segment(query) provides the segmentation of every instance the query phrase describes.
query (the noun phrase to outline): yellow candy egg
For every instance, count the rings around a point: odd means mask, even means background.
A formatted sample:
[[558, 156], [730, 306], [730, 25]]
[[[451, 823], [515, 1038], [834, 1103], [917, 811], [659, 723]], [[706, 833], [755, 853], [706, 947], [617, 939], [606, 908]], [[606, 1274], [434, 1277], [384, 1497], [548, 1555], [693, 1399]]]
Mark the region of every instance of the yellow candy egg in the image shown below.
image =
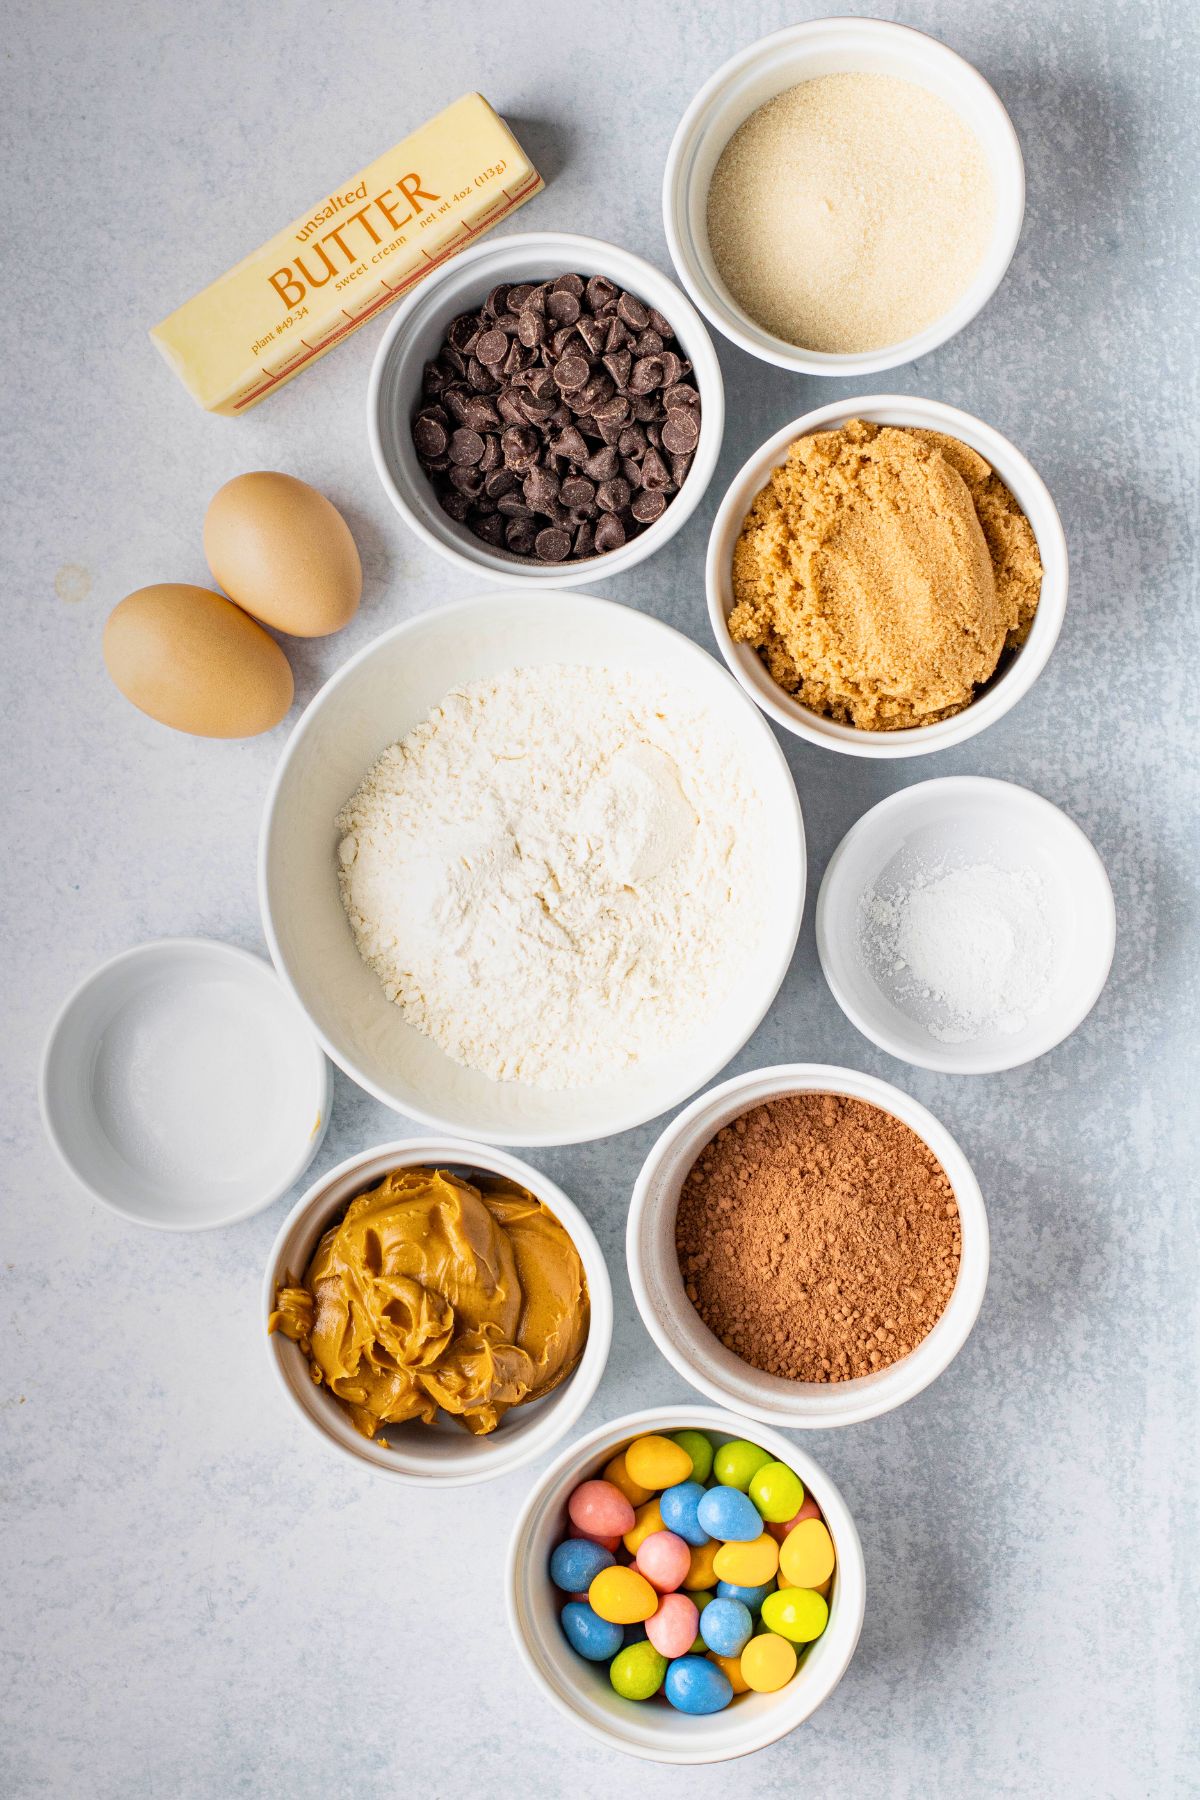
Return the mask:
[[792, 1644], [772, 1631], [752, 1638], [744, 1648], [739, 1660], [744, 1689], [765, 1693], [778, 1691], [793, 1677], [797, 1664], [797, 1654]]
[[620, 1490], [635, 1508], [643, 1504], [650, 1499], [652, 1490], [633, 1481], [629, 1476], [623, 1454], [618, 1454], [604, 1469], [602, 1477]]
[[624, 1454], [626, 1468], [631, 1479], [651, 1491], [664, 1489], [687, 1480], [691, 1474], [693, 1465], [691, 1455], [681, 1446], [665, 1436], [652, 1434], [636, 1440], [628, 1446]]
[[644, 1539], [653, 1533], [665, 1530], [657, 1499], [638, 1506], [635, 1511], [635, 1522], [633, 1527], [623, 1535], [623, 1543], [630, 1554], [635, 1555]]
[[598, 1572], [588, 1590], [588, 1602], [600, 1619], [623, 1625], [642, 1622], [654, 1615], [659, 1603], [659, 1596], [647, 1580], [637, 1570], [621, 1565], [613, 1565]]
[[702, 1546], [692, 1547], [689, 1570], [683, 1581], [682, 1586], [685, 1591], [692, 1591], [713, 1588], [717, 1579], [714, 1566], [716, 1554], [722, 1546], [717, 1540], [710, 1540]]
[[729, 1680], [735, 1695], [742, 1694], [748, 1691], [749, 1685], [741, 1669], [741, 1656], [723, 1656], [710, 1651], [708, 1657], [726, 1676]]
[[779, 1565], [790, 1586], [815, 1590], [832, 1575], [835, 1565], [835, 1554], [832, 1540], [824, 1521], [810, 1518], [802, 1521], [788, 1534], [779, 1550]]
[[721, 1544], [716, 1553], [713, 1566], [717, 1578], [744, 1587], [757, 1587], [770, 1581], [779, 1567], [779, 1544], [766, 1532], [750, 1542], [731, 1541]]
[[768, 1594], [764, 1600], [762, 1608], [762, 1620], [768, 1631], [776, 1633], [794, 1643], [807, 1643], [821, 1636], [828, 1621], [828, 1608], [824, 1599], [813, 1591], [799, 1588], [793, 1588]]

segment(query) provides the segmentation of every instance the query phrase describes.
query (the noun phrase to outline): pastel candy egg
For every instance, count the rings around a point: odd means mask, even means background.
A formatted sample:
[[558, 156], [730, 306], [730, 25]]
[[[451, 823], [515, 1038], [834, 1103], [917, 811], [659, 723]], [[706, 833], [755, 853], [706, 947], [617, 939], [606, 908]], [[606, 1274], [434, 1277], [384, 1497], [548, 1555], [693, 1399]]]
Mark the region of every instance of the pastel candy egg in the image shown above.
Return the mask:
[[572, 1539], [582, 1539], [594, 1543], [615, 1554], [622, 1542], [621, 1534], [606, 1535], [588, 1533], [571, 1523], [568, 1534]]
[[765, 1464], [753, 1474], [747, 1492], [765, 1522], [782, 1522], [796, 1514], [804, 1502], [805, 1492], [801, 1479], [791, 1469], [781, 1462], [773, 1461]]
[[622, 1647], [623, 1635], [621, 1625], [600, 1618], [586, 1601], [572, 1601], [563, 1608], [561, 1622], [565, 1636], [576, 1653], [590, 1661], [609, 1661]]
[[756, 1539], [749, 1543], [733, 1541], [723, 1543], [714, 1559], [714, 1568], [719, 1580], [727, 1580], [741, 1586], [759, 1586], [774, 1577], [779, 1566], [781, 1548], [775, 1539], [763, 1531]]
[[753, 1691], [763, 1693], [775, 1692], [785, 1686], [795, 1672], [797, 1664], [797, 1655], [792, 1643], [775, 1633], [769, 1632], [751, 1639], [743, 1651], [740, 1660], [741, 1672], [747, 1687]]
[[603, 1619], [620, 1624], [630, 1624], [644, 1621], [651, 1617], [657, 1608], [659, 1597], [648, 1581], [633, 1567], [614, 1565], [599, 1572], [589, 1586], [588, 1599], [594, 1611]]
[[672, 1435], [672, 1441], [683, 1448], [692, 1459], [691, 1478], [701, 1485], [706, 1482], [712, 1470], [714, 1452], [712, 1443], [704, 1433], [694, 1430], [683, 1430]]
[[806, 1495], [803, 1504], [792, 1517], [781, 1523], [769, 1522], [767, 1528], [781, 1543], [795, 1525], [809, 1518], [821, 1519], [823, 1516], [819, 1507], [811, 1495]]
[[551, 1556], [550, 1565], [551, 1579], [558, 1588], [570, 1593], [586, 1592], [597, 1573], [614, 1563], [614, 1554], [596, 1543], [583, 1539], [567, 1539], [558, 1545]]
[[638, 1508], [624, 1534], [623, 1541], [626, 1549], [635, 1556], [645, 1538], [653, 1533], [662, 1531], [664, 1527], [659, 1501], [655, 1499], [647, 1502]]
[[611, 1684], [618, 1694], [627, 1699], [637, 1701], [648, 1700], [658, 1691], [668, 1670], [667, 1658], [647, 1640], [626, 1646], [613, 1659], [609, 1670]]
[[718, 1484], [745, 1492], [755, 1473], [772, 1460], [769, 1453], [746, 1440], [732, 1440], [716, 1449], [712, 1470]]
[[751, 1587], [723, 1581], [717, 1583], [717, 1596], [741, 1601], [753, 1615], [759, 1613], [766, 1596], [775, 1589], [774, 1581]]
[[664, 1688], [668, 1700], [673, 1707], [686, 1714], [699, 1715], [709, 1714], [722, 1710], [733, 1699], [733, 1687], [727, 1675], [706, 1657], [686, 1655], [671, 1662], [667, 1667]]
[[735, 1695], [747, 1692], [749, 1687], [741, 1671], [741, 1660], [739, 1656], [723, 1656], [711, 1650], [708, 1654], [708, 1659], [725, 1674]]
[[690, 1549], [683, 1539], [672, 1532], [666, 1530], [649, 1534], [640, 1544], [635, 1560], [636, 1567], [660, 1594], [669, 1594], [680, 1587], [690, 1567]]
[[590, 1480], [583, 1483], [573, 1491], [568, 1501], [568, 1513], [572, 1523], [591, 1536], [623, 1535], [634, 1526], [634, 1508], [626, 1496], [610, 1482], [602, 1480]]
[[749, 1610], [740, 1600], [718, 1597], [706, 1608], [700, 1632], [708, 1648], [722, 1657], [738, 1657], [753, 1633], [753, 1621]]
[[648, 1640], [665, 1658], [672, 1659], [689, 1653], [698, 1635], [699, 1610], [692, 1599], [681, 1593], [668, 1593], [661, 1599], [657, 1612], [646, 1621], [645, 1627]]
[[714, 1588], [717, 1579], [713, 1565], [716, 1553], [720, 1546], [716, 1540], [710, 1539], [703, 1544], [692, 1548], [689, 1570], [682, 1584], [683, 1588], [688, 1591]]
[[693, 1546], [699, 1546], [708, 1540], [709, 1534], [698, 1522], [698, 1506], [706, 1491], [697, 1479], [690, 1479], [666, 1489], [660, 1496], [659, 1504], [664, 1526]]
[[692, 1458], [686, 1450], [672, 1439], [652, 1433], [636, 1440], [628, 1446], [624, 1454], [626, 1468], [630, 1478], [652, 1492], [688, 1480], [692, 1473]]
[[698, 1505], [697, 1513], [698, 1523], [710, 1537], [726, 1541], [751, 1541], [762, 1535], [762, 1519], [756, 1508], [746, 1494], [731, 1486], [718, 1486], [705, 1491]]
[[816, 1588], [828, 1579], [835, 1567], [835, 1551], [829, 1532], [823, 1521], [810, 1519], [796, 1525], [778, 1548], [779, 1565], [790, 1584], [798, 1588]]
[[791, 1588], [768, 1595], [763, 1603], [762, 1616], [764, 1624], [772, 1631], [794, 1643], [808, 1642], [820, 1637], [828, 1621], [828, 1608], [825, 1600], [813, 1591], [799, 1588]]
[[623, 1452], [611, 1460], [606, 1466], [603, 1472], [603, 1477], [625, 1495], [633, 1507], [640, 1506], [651, 1498], [651, 1490], [636, 1483], [629, 1476]]

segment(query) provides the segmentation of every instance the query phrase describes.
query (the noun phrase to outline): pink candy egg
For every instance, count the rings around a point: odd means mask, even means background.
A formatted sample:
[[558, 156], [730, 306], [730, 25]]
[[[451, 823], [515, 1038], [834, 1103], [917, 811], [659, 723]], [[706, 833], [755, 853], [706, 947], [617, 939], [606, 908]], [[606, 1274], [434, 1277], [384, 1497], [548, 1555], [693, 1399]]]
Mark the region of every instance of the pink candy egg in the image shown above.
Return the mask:
[[766, 1529], [781, 1544], [797, 1523], [807, 1519], [823, 1519], [820, 1508], [809, 1494], [795, 1515], [786, 1522], [767, 1524]]
[[699, 1610], [691, 1599], [680, 1593], [669, 1593], [663, 1597], [654, 1615], [645, 1622], [645, 1629], [649, 1641], [660, 1654], [670, 1659], [686, 1654], [696, 1638], [699, 1620]]
[[680, 1536], [668, 1531], [658, 1531], [647, 1536], [639, 1546], [635, 1560], [635, 1566], [657, 1591], [664, 1594], [670, 1593], [679, 1587], [689, 1572], [691, 1561], [691, 1548]]
[[622, 1535], [605, 1535], [581, 1530], [578, 1526], [571, 1524], [568, 1530], [568, 1535], [573, 1538], [582, 1539], [593, 1542], [608, 1550], [611, 1554], [618, 1555], [622, 1545]]
[[596, 1479], [584, 1482], [572, 1492], [568, 1502], [568, 1511], [571, 1522], [593, 1538], [620, 1536], [632, 1529], [635, 1522], [633, 1506], [625, 1495], [612, 1483]]

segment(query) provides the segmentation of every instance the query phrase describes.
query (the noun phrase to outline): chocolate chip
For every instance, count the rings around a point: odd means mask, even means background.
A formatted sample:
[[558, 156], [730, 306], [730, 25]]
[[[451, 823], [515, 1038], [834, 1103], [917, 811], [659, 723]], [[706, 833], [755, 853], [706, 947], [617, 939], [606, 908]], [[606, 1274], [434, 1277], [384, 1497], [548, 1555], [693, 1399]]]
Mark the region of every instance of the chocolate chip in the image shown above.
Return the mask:
[[507, 546], [514, 554], [528, 556], [532, 552], [536, 533], [532, 523], [523, 519], [513, 519], [508, 522], [505, 529], [505, 537]]
[[472, 465], [479, 462], [483, 454], [484, 448], [483, 438], [478, 432], [467, 427], [460, 427], [450, 436], [449, 455], [452, 462], [461, 465]]
[[558, 499], [560, 486], [558, 476], [544, 466], [535, 466], [525, 478], [522, 490], [526, 504], [535, 511], [554, 515], [554, 506]]
[[605, 354], [603, 364], [618, 389], [623, 389], [628, 386], [632, 368], [632, 355], [629, 350], [625, 349]]
[[590, 369], [586, 357], [580, 353], [571, 351], [561, 357], [554, 369], [554, 379], [560, 389], [566, 392], [581, 389], [589, 379]]
[[594, 532], [592, 524], [585, 520], [579, 526], [576, 532], [572, 552], [574, 558], [578, 559], [590, 556], [593, 552], [594, 546]]
[[686, 384], [676, 384], [666, 388], [663, 394], [663, 405], [668, 412], [680, 408], [699, 409], [699, 395], [694, 388]]
[[419, 456], [423, 458], [438, 458], [445, 453], [449, 440], [445, 419], [430, 412], [423, 412], [413, 421], [413, 442]]
[[594, 545], [597, 552], [605, 553], [623, 546], [626, 540], [626, 533], [624, 525], [616, 514], [607, 513], [599, 520], [594, 531]]
[[471, 504], [468, 498], [449, 486], [438, 495], [439, 502], [443, 510], [458, 523], [465, 523]]
[[621, 431], [617, 446], [620, 455], [625, 458], [638, 459], [645, 454], [648, 441], [645, 428], [639, 425], [632, 425]]
[[484, 310], [491, 318], [497, 318], [508, 310], [510, 302], [510, 288], [508, 284], [499, 284], [491, 290], [484, 304]]
[[497, 510], [508, 518], [531, 520], [534, 516], [533, 509], [526, 504], [520, 493], [514, 490], [500, 495], [496, 502]]
[[687, 455], [695, 450], [699, 437], [699, 425], [693, 412], [684, 408], [678, 408], [669, 412], [661, 434], [663, 447], [672, 454]]
[[497, 512], [486, 515], [477, 513], [470, 521], [470, 528], [477, 537], [496, 548], [500, 548], [504, 543], [505, 522]]
[[476, 466], [458, 464], [451, 467], [448, 474], [449, 481], [461, 493], [465, 494], [470, 498], [475, 498], [481, 494], [484, 483], [483, 474]]
[[642, 331], [650, 323], [650, 316], [647, 307], [633, 295], [627, 292], [622, 292], [617, 303], [617, 314], [624, 324], [635, 331]]
[[648, 395], [661, 388], [663, 377], [663, 366], [660, 359], [652, 356], [640, 358], [634, 362], [628, 383], [629, 391], [637, 395]]
[[581, 432], [575, 426], [567, 425], [553, 441], [551, 447], [554, 454], [574, 462], [581, 462], [588, 454], [586, 442]]
[[614, 447], [606, 447], [590, 455], [583, 464], [584, 472], [594, 480], [601, 481], [610, 479], [616, 474], [619, 467], [619, 455]]
[[547, 334], [545, 319], [528, 308], [521, 316], [518, 325], [518, 334], [521, 344], [529, 348], [534, 348], [544, 342]]
[[494, 328], [481, 335], [475, 349], [475, 353], [481, 363], [490, 367], [504, 362], [509, 350], [509, 339], [502, 330]]
[[619, 512], [629, 505], [631, 497], [630, 484], [622, 476], [617, 476], [600, 484], [596, 491], [596, 503], [601, 510], [608, 513]]
[[615, 304], [619, 291], [614, 283], [602, 276], [593, 276], [588, 280], [585, 291], [588, 304], [595, 314], [603, 313]]
[[585, 476], [575, 475], [562, 480], [560, 491], [562, 502], [572, 508], [586, 509], [591, 506], [596, 496], [596, 485]]
[[536, 432], [527, 425], [522, 427], [511, 427], [503, 433], [501, 443], [506, 466], [519, 471], [529, 469], [538, 457], [539, 440]]
[[535, 551], [539, 559], [546, 562], [556, 562], [565, 560], [571, 554], [572, 538], [568, 531], [558, 526], [546, 527], [537, 533], [534, 544]]
[[602, 324], [594, 318], [584, 314], [577, 321], [575, 329], [591, 356], [599, 356], [603, 350], [606, 333]]
[[497, 500], [516, 486], [516, 477], [512, 470], [502, 467], [496, 467], [488, 474], [485, 483], [485, 490], [490, 499]]
[[514, 313], [519, 313], [525, 305], [529, 296], [533, 290], [533, 284], [524, 283], [511, 286], [508, 290], [506, 304], [508, 309]]
[[648, 309], [649, 325], [664, 338], [673, 338], [674, 334], [672, 326], [663, 314], [654, 307]]
[[634, 347], [636, 354], [640, 357], [661, 357], [664, 347], [662, 336], [652, 328], [648, 328], [637, 336]]
[[447, 332], [447, 342], [455, 351], [465, 354], [478, 334], [479, 324], [477, 314], [461, 314], [453, 320]]
[[645, 490], [664, 490], [672, 484], [669, 468], [657, 450], [649, 448], [642, 464], [642, 485]]
[[666, 509], [667, 497], [663, 492], [642, 490], [634, 496], [631, 507], [634, 518], [644, 525], [649, 525], [658, 519]]
[[463, 416], [462, 423], [481, 433], [499, 426], [499, 417], [494, 402], [486, 396], [475, 395], [469, 398]]
[[[573, 293], [555, 288], [546, 299], [546, 315], [561, 325], [573, 325], [580, 316], [581, 310], [580, 301]], [[562, 560], [558, 556], [545, 560]]]

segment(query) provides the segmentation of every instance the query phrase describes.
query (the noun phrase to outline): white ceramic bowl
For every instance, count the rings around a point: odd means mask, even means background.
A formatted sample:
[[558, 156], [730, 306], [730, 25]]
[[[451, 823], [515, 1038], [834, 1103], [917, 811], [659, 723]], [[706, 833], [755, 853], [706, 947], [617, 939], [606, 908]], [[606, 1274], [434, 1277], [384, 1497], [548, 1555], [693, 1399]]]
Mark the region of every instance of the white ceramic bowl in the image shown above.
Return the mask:
[[[865, 813], [844, 837], [827, 866], [816, 908], [816, 938], [821, 965], [834, 996], [852, 1023], [879, 1048], [918, 1066], [950, 1073], [982, 1074], [1015, 1067], [1046, 1053], [1074, 1031], [1093, 1007], [1107, 979], [1115, 947], [1115, 912], [1111, 887], [1100, 857], [1081, 829], [1054, 805], [1023, 787], [989, 778], [960, 777], [922, 782], [892, 795]], [[875, 885], [912, 878], [914, 857], [926, 865], [956, 867], [975, 860], [1039, 875], [1054, 944], [1053, 969], [1043, 1008], [1015, 1032], [994, 1031], [966, 1043], [943, 1043], [928, 1030], [929, 1006], [910, 999], [905, 1006], [874, 970], [861, 940], [860, 902]]]
[[297, 1007], [264, 959], [229, 944], [197, 937], [157, 940], [124, 952], [92, 972], [66, 1000], [49, 1032], [40, 1072], [40, 1107], [50, 1141], [69, 1171], [93, 1198], [127, 1220], [165, 1230], [190, 1231], [235, 1224], [268, 1207], [300, 1178], [323, 1141], [331, 1109], [331, 1071]]
[[[570, 233], [532, 232], [491, 239], [457, 255], [423, 281], [397, 309], [376, 353], [368, 386], [368, 428], [373, 460], [386, 493], [409, 526], [426, 544], [460, 568], [500, 582], [550, 588], [576, 586], [625, 571], [652, 555], [682, 527], [703, 498], [716, 464], [724, 430], [724, 397], [720, 366], [703, 321], [678, 287], [649, 263], [616, 245]], [[536, 280], [570, 271], [606, 276], [663, 313], [670, 320], [701, 397], [701, 435], [687, 478], [658, 521], [614, 552], [577, 561], [545, 565], [489, 546], [443, 512], [412, 445], [411, 420], [420, 398], [424, 364], [436, 355], [451, 321], [462, 312], [478, 308], [496, 284]]]
[[[805, 1722], [832, 1693], [852, 1659], [861, 1629], [865, 1602], [865, 1570], [860, 1540], [848, 1507], [828, 1475], [804, 1450], [768, 1427], [708, 1407], [678, 1406], [631, 1413], [591, 1432], [565, 1450], [537, 1481], [513, 1529], [507, 1575], [509, 1621], [521, 1659], [538, 1687], [560, 1712], [603, 1746], [654, 1761], [682, 1765], [724, 1761], [764, 1748]], [[826, 1631], [808, 1649], [793, 1680], [778, 1693], [740, 1695], [721, 1713], [698, 1717], [684, 1716], [666, 1704], [624, 1701], [611, 1687], [605, 1666], [586, 1662], [571, 1649], [558, 1622], [562, 1598], [549, 1581], [549, 1554], [567, 1531], [566, 1501], [577, 1483], [600, 1474], [608, 1460], [637, 1436], [654, 1432], [669, 1434], [684, 1429], [702, 1430], [718, 1443], [745, 1436], [794, 1469], [820, 1506], [835, 1544], [837, 1563]]]
[[[671, 1108], [714, 1076], [745, 1042], [772, 1002], [793, 955], [803, 907], [805, 876], [804, 830], [792, 777], [767, 723], [709, 654], [668, 626], [624, 606], [573, 592], [494, 592], [422, 614], [382, 636], [343, 666], [312, 701], [291, 734], [268, 795], [260, 844], [259, 881], [265, 932], [274, 962], [333, 1060], [378, 1100], [434, 1128], [506, 1144], [531, 1145], [585, 1141], [622, 1131]], [[695, 1041], [599, 1086], [552, 1091], [488, 1078], [453, 1061], [387, 1002], [377, 977], [360, 958], [338, 894], [334, 817], [378, 755], [420, 721], [456, 685], [512, 668], [559, 663], [649, 671], [704, 701], [754, 774], [770, 824], [771, 914], [741, 980]]]
[[[544, 1454], [575, 1424], [595, 1392], [607, 1362], [612, 1332], [612, 1294], [605, 1260], [587, 1220], [556, 1184], [520, 1159], [486, 1146], [444, 1138], [414, 1138], [378, 1146], [353, 1156], [322, 1176], [298, 1203], [283, 1224], [268, 1259], [260, 1307], [260, 1323], [271, 1365], [289, 1404], [326, 1447], [373, 1472], [404, 1484], [437, 1487], [465, 1486], [508, 1474]], [[571, 1377], [543, 1399], [512, 1410], [490, 1435], [476, 1437], [443, 1414], [432, 1427], [415, 1423], [384, 1428], [387, 1444], [369, 1441], [356, 1430], [340, 1402], [324, 1387], [314, 1383], [300, 1346], [280, 1334], [266, 1332], [280, 1282], [301, 1277], [324, 1231], [342, 1215], [353, 1198], [377, 1185], [390, 1171], [422, 1166], [485, 1171], [516, 1181], [545, 1203], [568, 1232], [583, 1261], [590, 1295], [590, 1328], [583, 1355]]]
[[[853, 378], [895, 367], [926, 355], [960, 331], [986, 304], [1004, 277], [1019, 238], [1024, 212], [1024, 173], [1019, 141], [1002, 102], [980, 74], [947, 46], [909, 27], [874, 19], [834, 17], [788, 27], [750, 45], [716, 71], [685, 111], [669, 150], [663, 180], [664, 225], [671, 256], [684, 287], [713, 325], [740, 348], [780, 367], [802, 373]], [[931, 91], [956, 111], [979, 140], [992, 179], [996, 205], [991, 239], [975, 278], [952, 308], [921, 333], [890, 346], [858, 353], [831, 353], [800, 348], [765, 331], [740, 308], [719, 275], [708, 241], [706, 218], [708, 193], [715, 167], [730, 138], [752, 112], [782, 92], [808, 79], [849, 72], [891, 75]]]
[[[770, 716], [792, 733], [837, 752], [887, 759], [926, 754], [967, 741], [1008, 712], [1031, 688], [1050, 657], [1064, 620], [1068, 585], [1067, 544], [1057, 509], [1043, 481], [1020, 451], [992, 427], [965, 413], [932, 400], [901, 396], [872, 396], [836, 402], [810, 412], [778, 431], [743, 465], [724, 497], [711, 529], [706, 564], [706, 584], [710, 622], [722, 655], [738, 680]], [[981, 454], [1012, 493], [1032, 527], [1043, 564], [1040, 602], [1027, 640], [1013, 656], [1002, 655], [998, 671], [968, 707], [954, 717], [923, 727], [874, 732], [838, 723], [803, 705], [775, 682], [752, 646], [732, 640], [727, 623], [733, 608], [732, 557], [744, 520], [754, 501], [797, 438], [844, 425], [855, 418], [884, 425], [918, 427], [954, 436]]]
[[[635, 1187], [627, 1225], [627, 1261], [635, 1302], [651, 1337], [676, 1370], [705, 1396], [752, 1418], [780, 1428], [813, 1429], [854, 1424], [890, 1411], [915, 1396], [947, 1368], [969, 1335], [984, 1297], [989, 1259], [988, 1225], [981, 1192], [967, 1159], [947, 1130], [919, 1103], [886, 1082], [848, 1069], [816, 1064], [792, 1064], [750, 1072], [730, 1080], [698, 1098], [674, 1120], [650, 1151]], [[944, 1312], [918, 1348], [878, 1373], [832, 1384], [797, 1382], [758, 1371], [725, 1347], [703, 1322], [686, 1295], [676, 1256], [675, 1220], [682, 1183], [703, 1148], [723, 1125], [769, 1099], [796, 1093], [831, 1093], [856, 1098], [882, 1108], [909, 1126], [933, 1151], [954, 1189], [961, 1220], [961, 1259], [957, 1282]]]

